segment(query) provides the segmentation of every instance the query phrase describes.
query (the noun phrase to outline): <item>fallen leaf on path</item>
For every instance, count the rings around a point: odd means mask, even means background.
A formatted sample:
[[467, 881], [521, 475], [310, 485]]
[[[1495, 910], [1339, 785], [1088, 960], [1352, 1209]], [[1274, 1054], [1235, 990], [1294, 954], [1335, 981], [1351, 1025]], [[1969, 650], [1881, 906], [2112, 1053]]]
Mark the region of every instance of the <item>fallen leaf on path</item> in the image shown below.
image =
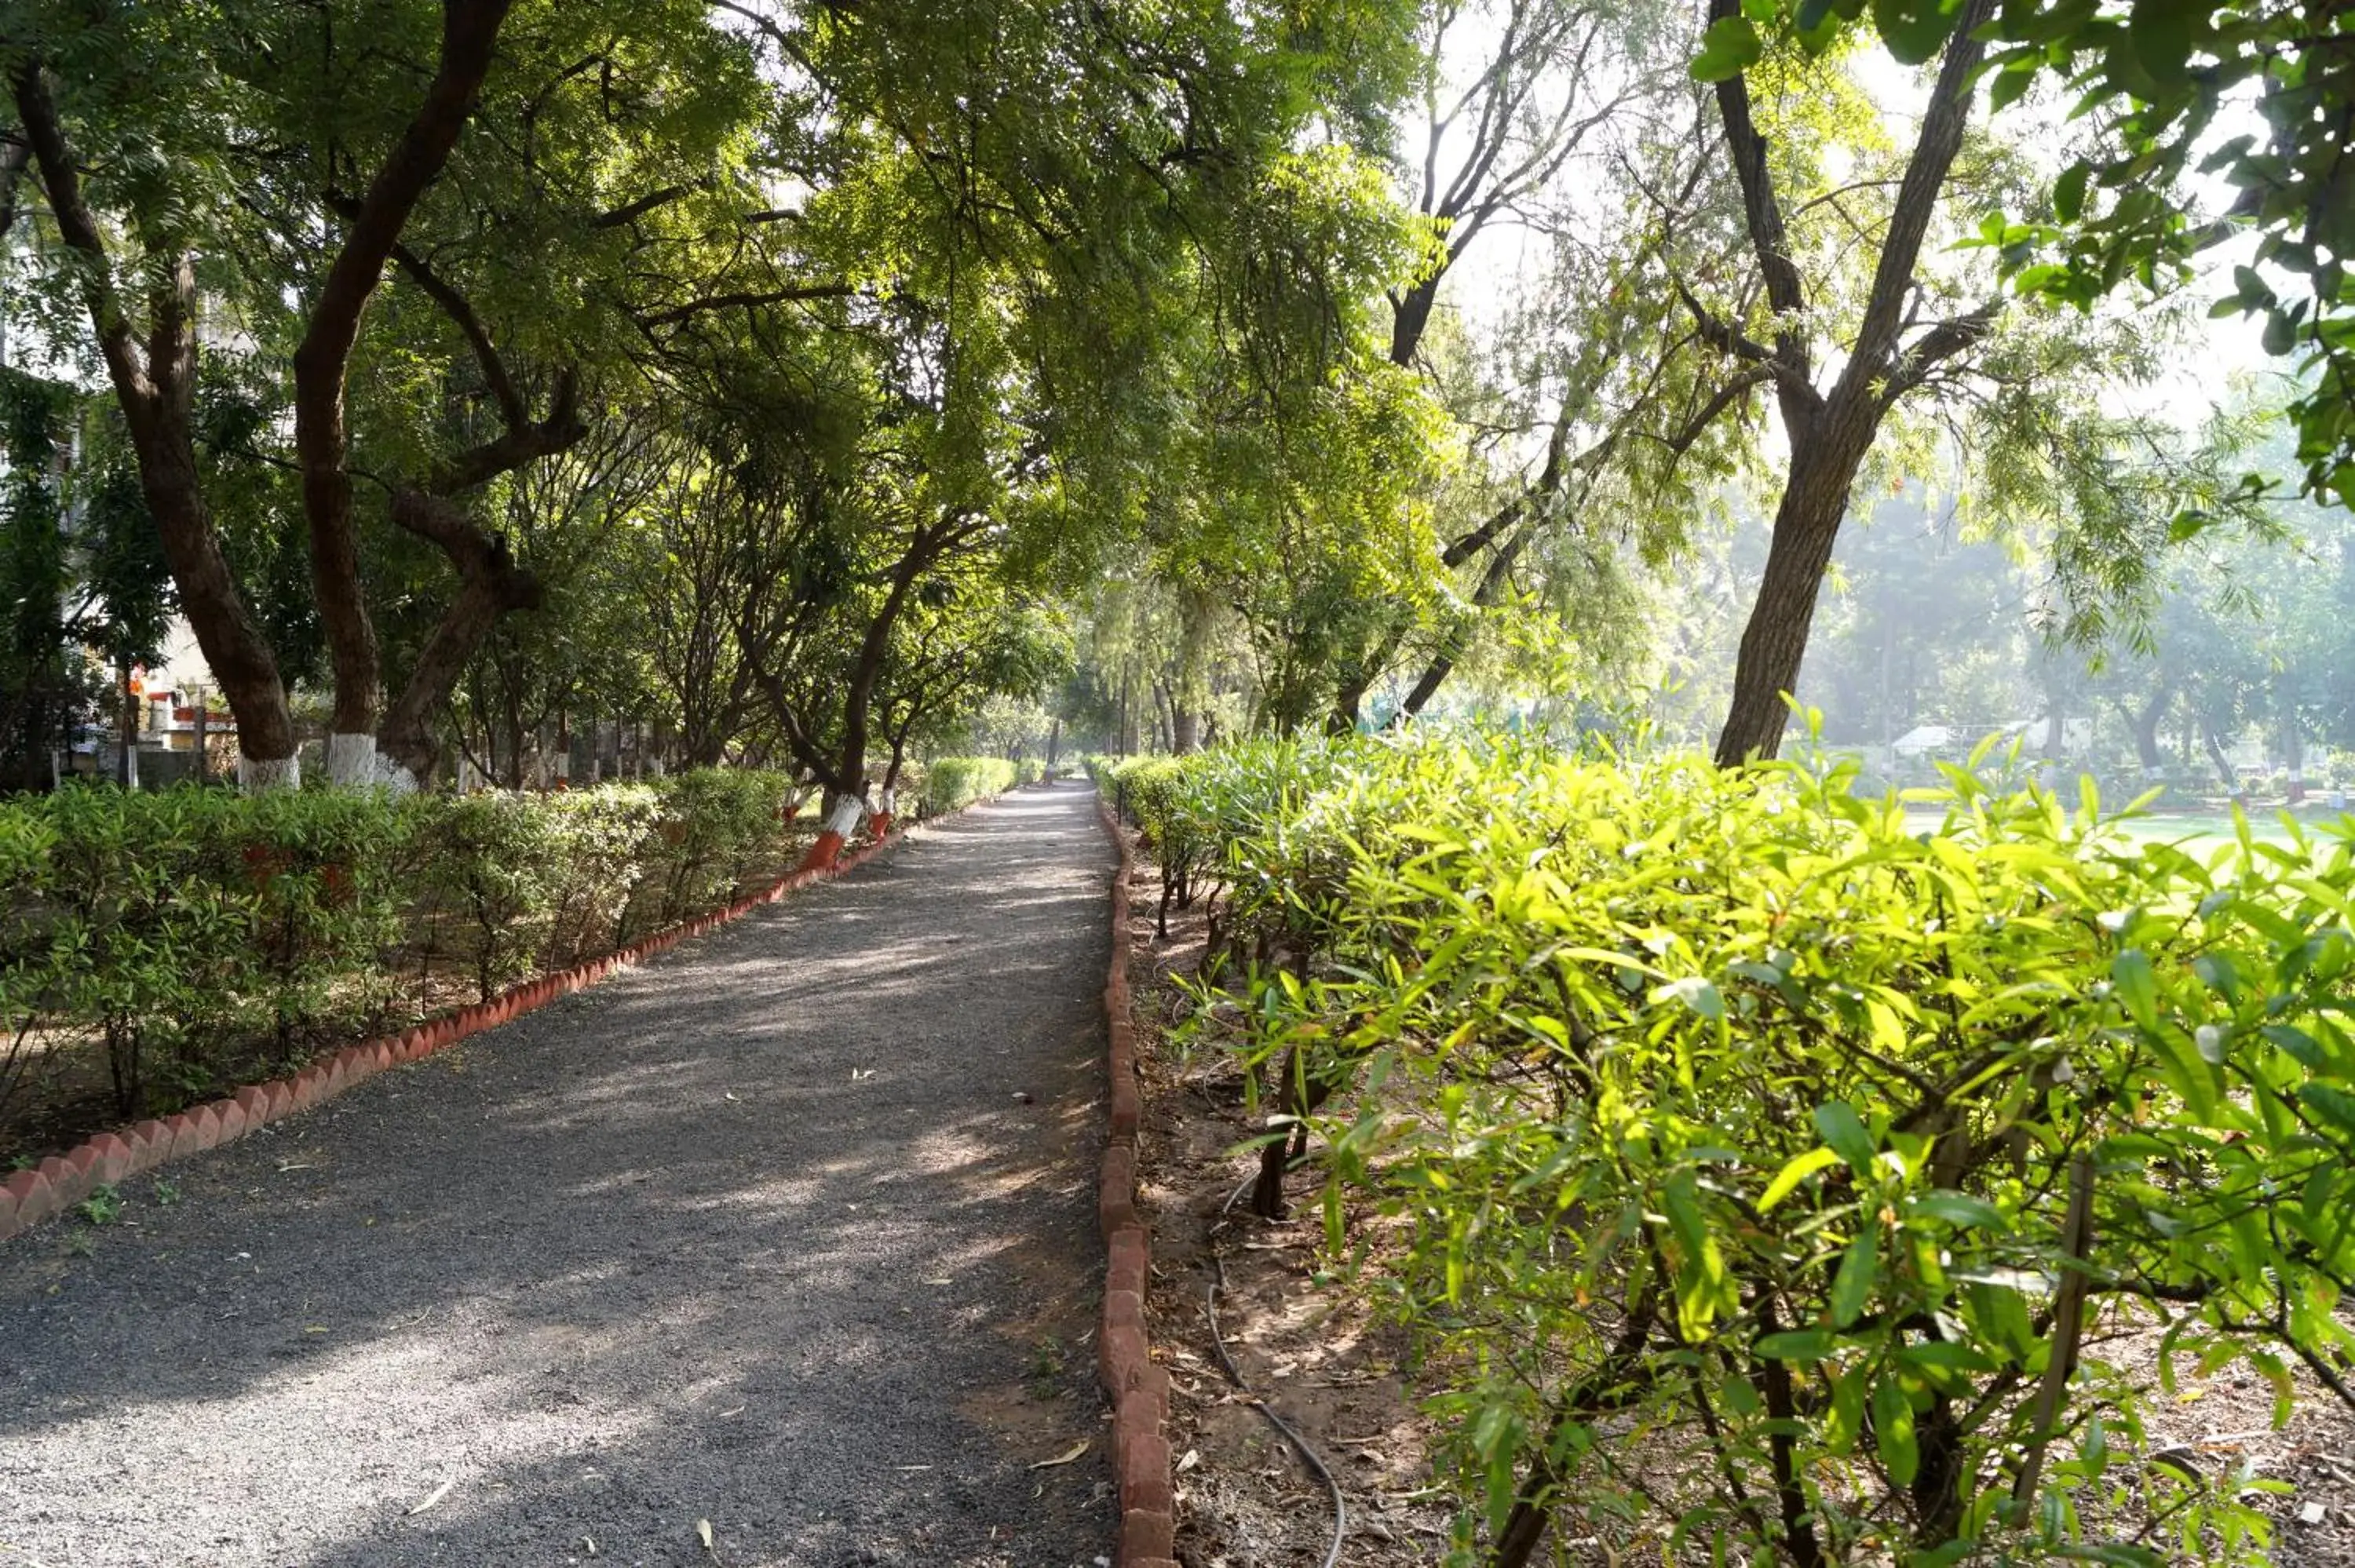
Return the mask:
[[719, 1412], [719, 1418], [728, 1418], [742, 1414], [747, 1407], [742, 1404], [730, 1409]]
[[851, 1073], [851, 1081], [856, 1082], [874, 1076], [876, 1069], [853, 1069]]
[[953, 1284], [953, 1279], [946, 1277], [940, 1277], [923, 1280], [924, 1285], [934, 1287], [945, 1287]]
[[1198, 1450], [1189, 1448], [1179, 1460], [1177, 1466], [1177, 1472], [1182, 1474], [1196, 1467], [1201, 1460]]
[[1092, 1447], [1092, 1439], [1083, 1438], [1068, 1450], [1054, 1457], [1035, 1463], [1027, 1467], [1033, 1470], [1069, 1465], [1083, 1456]]
[[697, 1532], [700, 1542], [707, 1552], [715, 1552], [713, 1529], [708, 1520], [698, 1520], [697, 1524]]
[[454, 1483], [453, 1478], [444, 1481], [422, 1500], [408, 1510], [408, 1517], [413, 1517], [422, 1514], [432, 1509], [447, 1495]]

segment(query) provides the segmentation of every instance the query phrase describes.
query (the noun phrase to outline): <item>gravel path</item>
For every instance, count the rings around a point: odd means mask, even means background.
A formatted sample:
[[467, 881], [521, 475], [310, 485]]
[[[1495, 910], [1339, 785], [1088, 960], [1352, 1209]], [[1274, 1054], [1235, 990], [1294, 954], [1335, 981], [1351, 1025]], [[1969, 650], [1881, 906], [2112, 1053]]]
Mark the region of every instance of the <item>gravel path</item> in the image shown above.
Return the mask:
[[[1082, 1568], [1110, 1552], [1114, 1511], [1088, 1343], [1103, 1266], [1092, 1201], [1101, 1132], [1103, 844], [1084, 788], [1026, 791], [919, 834], [886, 858], [221, 1151], [129, 1183], [124, 1224], [55, 1223], [0, 1247], [0, 1568], [565, 1563]], [[1092, 1438], [1077, 1462], [1031, 1470]]]

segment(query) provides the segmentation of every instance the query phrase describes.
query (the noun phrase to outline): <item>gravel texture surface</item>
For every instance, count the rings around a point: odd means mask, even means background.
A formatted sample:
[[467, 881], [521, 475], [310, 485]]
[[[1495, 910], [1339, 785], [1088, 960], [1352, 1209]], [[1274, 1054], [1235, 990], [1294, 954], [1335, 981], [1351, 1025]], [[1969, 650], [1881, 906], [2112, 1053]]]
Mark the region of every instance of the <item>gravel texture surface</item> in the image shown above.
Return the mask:
[[1114, 1512], [1088, 1333], [1103, 1277], [1092, 1197], [1101, 1142], [1103, 880], [1110, 858], [1083, 787], [1024, 791], [920, 834], [876, 863], [225, 1150], [133, 1181], [120, 1224], [55, 1223], [0, 1247], [0, 1568], [566, 1563], [1082, 1568], [1110, 1552]]

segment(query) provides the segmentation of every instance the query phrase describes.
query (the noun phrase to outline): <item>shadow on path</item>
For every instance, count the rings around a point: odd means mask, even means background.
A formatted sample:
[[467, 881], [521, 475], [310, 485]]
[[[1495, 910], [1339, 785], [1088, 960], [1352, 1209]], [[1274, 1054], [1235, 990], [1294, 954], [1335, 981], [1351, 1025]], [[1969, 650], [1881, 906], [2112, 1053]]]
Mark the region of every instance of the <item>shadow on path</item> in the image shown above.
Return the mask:
[[[0, 1566], [710, 1563], [696, 1528], [708, 1520], [726, 1566], [872, 1564], [1061, 1568], [1110, 1551], [1112, 1512], [1087, 1333], [1102, 1274], [1092, 1202], [1100, 1130], [1103, 840], [1085, 789], [1024, 791], [914, 837], [888, 857], [229, 1149], [130, 1183], [124, 1225], [51, 1224], [0, 1249]], [[1100, 1439], [1079, 1463], [1030, 1471], [1084, 1437]]]

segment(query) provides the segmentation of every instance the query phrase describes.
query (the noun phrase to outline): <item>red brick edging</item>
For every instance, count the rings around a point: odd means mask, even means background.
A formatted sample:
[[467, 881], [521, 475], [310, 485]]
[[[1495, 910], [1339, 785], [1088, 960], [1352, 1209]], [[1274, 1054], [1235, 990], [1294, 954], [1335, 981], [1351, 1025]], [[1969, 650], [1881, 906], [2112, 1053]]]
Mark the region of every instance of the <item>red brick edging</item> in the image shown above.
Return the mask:
[[1097, 813], [1120, 853], [1110, 897], [1113, 941], [1104, 1000], [1108, 1019], [1109, 1135], [1101, 1174], [1099, 1217], [1107, 1245], [1108, 1267], [1098, 1340], [1100, 1377], [1114, 1404], [1113, 1458], [1120, 1514], [1114, 1568], [1178, 1568], [1174, 1559], [1174, 1490], [1172, 1457], [1166, 1435], [1170, 1378], [1151, 1358], [1143, 1314], [1150, 1270], [1150, 1233], [1135, 1210], [1137, 1136], [1142, 1107], [1130, 1011], [1130, 877], [1135, 859], [1127, 838], [1100, 794]]
[[[112, 1186], [149, 1169], [234, 1141], [263, 1125], [312, 1108], [384, 1070], [420, 1059], [599, 981], [624, 967], [716, 928], [809, 884], [844, 874], [905, 837], [897, 832], [845, 853], [829, 867], [791, 873], [765, 888], [577, 966], [520, 983], [491, 1000], [442, 1014], [394, 1034], [348, 1046], [292, 1077], [241, 1088], [230, 1096], [161, 1119], [150, 1119], [97, 1136], [61, 1156], [52, 1156], [0, 1181], [0, 1243], [75, 1206], [101, 1186]], [[944, 821], [991, 799], [986, 797], [925, 821]]]

